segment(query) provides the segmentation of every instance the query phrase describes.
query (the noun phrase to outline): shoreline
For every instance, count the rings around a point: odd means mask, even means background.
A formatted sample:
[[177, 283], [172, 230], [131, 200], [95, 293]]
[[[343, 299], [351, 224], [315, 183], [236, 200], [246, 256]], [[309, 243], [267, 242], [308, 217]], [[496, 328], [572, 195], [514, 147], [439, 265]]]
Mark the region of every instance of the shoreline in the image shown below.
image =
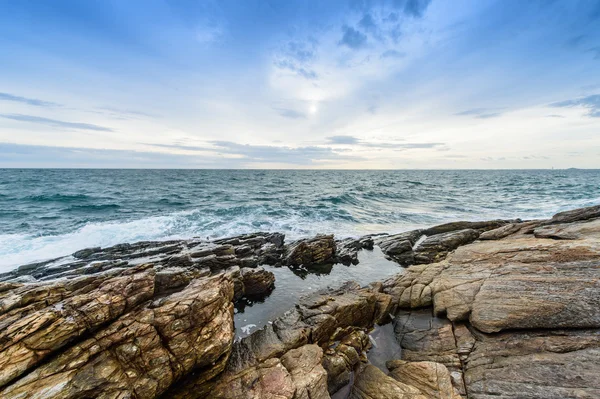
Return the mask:
[[[28, 264], [0, 276], [0, 394], [7, 398], [25, 398], [52, 391], [48, 397], [76, 397], [84, 393], [100, 396], [199, 398], [262, 398], [278, 392], [284, 397], [339, 397], [346, 390], [353, 398], [399, 395], [485, 398], [501, 389], [505, 398], [517, 398], [526, 385], [532, 397], [589, 397], [580, 392], [600, 393], [598, 382], [590, 376], [600, 373], [600, 265], [600, 205], [560, 213], [547, 220], [497, 220], [482, 222], [456, 222], [390, 235], [373, 235], [341, 240], [329, 234], [287, 243], [281, 233], [258, 233], [210, 241], [192, 240], [122, 244], [107, 248], [89, 248], [75, 252], [71, 261]], [[279, 315], [250, 334], [236, 340], [233, 309], [245, 298], [256, 298], [256, 310], [278, 284], [271, 267], [298, 274], [331, 272], [332, 263], [360, 269], [359, 255], [377, 248], [398, 266], [398, 275], [364, 285], [348, 282], [335, 289], [324, 288], [294, 300]], [[395, 359], [377, 359], [378, 368], [369, 363], [369, 353], [373, 346], [372, 333], [391, 322], [392, 329], [379, 338], [399, 344]], [[566, 362], [558, 381], [564, 385], [553, 385], [553, 369]], [[496, 372], [486, 367], [497, 356], [504, 361]], [[514, 366], [525, 370], [512, 387]], [[578, 375], [577, 386], [567, 382]]]

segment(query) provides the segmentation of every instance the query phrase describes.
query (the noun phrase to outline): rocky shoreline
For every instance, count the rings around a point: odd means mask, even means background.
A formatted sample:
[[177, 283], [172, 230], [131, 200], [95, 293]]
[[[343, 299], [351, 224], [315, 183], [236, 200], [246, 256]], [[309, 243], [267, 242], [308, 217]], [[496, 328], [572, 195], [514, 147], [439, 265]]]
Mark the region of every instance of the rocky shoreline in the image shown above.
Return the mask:
[[[146, 242], [80, 250], [70, 256], [22, 266], [0, 276], [0, 397], [5, 398], [338, 398], [600, 398], [600, 246], [600, 206], [562, 212], [547, 220], [523, 221], [519, 219], [453, 223], [392, 235], [377, 235], [339, 240], [329, 234], [287, 243], [281, 233], [259, 233], [212, 241], [198, 239], [163, 242]], [[307, 296], [253, 334], [236, 340], [233, 305], [244, 298], [267, 296], [277, 284], [270, 266], [304, 270], [335, 263], [360, 266], [357, 253], [376, 247], [399, 265], [398, 275], [363, 287], [353, 282]], [[400, 352], [391, 354], [383, 370], [370, 363], [367, 356], [375, 341], [368, 335], [379, 325], [389, 325]]]

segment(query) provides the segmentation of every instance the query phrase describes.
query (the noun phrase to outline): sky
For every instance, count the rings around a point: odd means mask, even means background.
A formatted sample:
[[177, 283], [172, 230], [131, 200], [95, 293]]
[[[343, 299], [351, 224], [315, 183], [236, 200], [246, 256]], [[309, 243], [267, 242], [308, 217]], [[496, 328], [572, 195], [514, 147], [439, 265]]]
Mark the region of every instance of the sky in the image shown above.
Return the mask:
[[0, 0], [0, 167], [183, 168], [270, 168], [401, 169], [600, 168], [600, 0], [357, 0], [299, 1], [85, 0]]

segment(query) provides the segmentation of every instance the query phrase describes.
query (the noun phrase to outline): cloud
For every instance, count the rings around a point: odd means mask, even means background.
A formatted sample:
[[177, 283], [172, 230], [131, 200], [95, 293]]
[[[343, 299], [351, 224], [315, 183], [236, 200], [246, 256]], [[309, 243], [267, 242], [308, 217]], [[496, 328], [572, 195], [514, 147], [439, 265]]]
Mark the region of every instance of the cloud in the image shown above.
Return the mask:
[[22, 103], [34, 106], [45, 107], [59, 107], [63, 105], [57, 103], [35, 99], [18, 96], [13, 95], [8, 93], [4, 93], [0, 92], [0, 100], [6, 101], [10, 101]]
[[600, 117], [600, 94], [595, 94], [589, 96], [576, 99], [562, 101], [550, 104], [551, 107], [570, 108], [577, 107], [581, 107], [587, 110], [586, 115], [590, 117]]
[[404, 5], [403, 10], [405, 14], [416, 18], [420, 18], [423, 16], [431, 1], [432, 0], [407, 0]]
[[104, 107], [99, 107], [97, 108], [98, 110], [107, 111], [110, 113], [118, 115], [121, 117], [147, 117], [151, 118], [155, 117], [155, 116], [148, 113], [134, 110], [126, 109], [120, 109], [112, 107], [106, 106]]
[[218, 152], [234, 155], [240, 155], [254, 162], [272, 162], [294, 164], [311, 164], [317, 161], [340, 160], [359, 160], [362, 158], [355, 156], [349, 156], [336, 153], [332, 148], [315, 146], [299, 147], [275, 146], [242, 144], [226, 141], [210, 141], [209, 143], [215, 146]]
[[359, 139], [353, 136], [345, 135], [340, 135], [334, 136], [327, 137], [327, 144], [338, 145], [354, 145], [367, 148], [384, 149], [396, 149], [400, 150], [415, 149], [423, 149], [440, 147], [445, 145], [445, 143], [437, 142], [412, 143], [398, 142], [370, 142]]
[[363, 158], [356, 156], [344, 155], [328, 147], [319, 147], [315, 146], [297, 147], [243, 144], [227, 141], [209, 141], [208, 144], [214, 147], [206, 146], [206, 147], [175, 144], [159, 144], [141, 143], [156, 147], [193, 151], [210, 152], [231, 155], [241, 156], [243, 161], [247, 163], [280, 163], [296, 165], [307, 165], [316, 163], [320, 161], [347, 160], [355, 161]]
[[342, 39], [338, 42], [339, 46], [344, 45], [352, 49], [359, 49], [365, 46], [367, 41], [367, 36], [363, 33], [351, 27], [347, 26], [342, 27], [343, 34]]
[[126, 150], [96, 149], [77, 147], [59, 147], [36, 145], [25, 145], [9, 143], [0, 143], [0, 167], [79, 167], [102, 168], [113, 168], [117, 166], [121, 168], [184, 168], [195, 167], [205, 168], [209, 167], [232, 168], [245, 166], [235, 160], [204, 156], [175, 154]]
[[0, 114], [0, 117], [17, 121], [41, 124], [48, 126], [61, 128], [81, 130], [88, 130], [106, 132], [113, 132], [113, 129], [97, 125], [85, 123], [72, 122], [68, 122], [46, 118], [36, 116], [19, 114]]
[[305, 119], [307, 118], [306, 114], [292, 109], [284, 108], [279, 108], [273, 107], [274, 110], [281, 116], [286, 118], [295, 119]]
[[373, 31], [377, 29], [377, 25], [373, 17], [370, 13], [368, 13], [363, 16], [363, 18], [359, 21], [358, 25], [362, 28], [367, 31]]
[[597, 47], [593, 47], [587, 50], [587, 52], [589, 52], [593, 53], [593, 58], [596, 60], [600, 60], [600, 46], [595, 46]]
[[290, 71], [309, 80], [316, 80], [319, 76], [310, 66], [312, 62], [316, 59], [316, 49], [317, 41], [309, 38], [309, 39], [305, 41], [295, 40], [285, 43], [281, 48], [277, 54], [277, 58], [273, 62], [276, 68]]
[[340, 135], [336, 136], [333, 136], [327, 137], [327, 140], [328, 144], [355, 144], [359, 143], [359, 141], [356, 137], [344, 135]]
[[486, 119], [500, 116], [502, 113], [498, 111], [502, 108], [496, 109], [480, 108], [476, 108], [474, 109], [470, 109], [454, 114], [460, 116], [473, 116], [479, 119]]
[[387, 50], [380, 55], [380, 58], [393, 58], [397, 59], [399, 58], [403, 58], [407, 55], [404, 53], [400, 52], [396, 50]]
[[305, 68], [287, 60], [279, 60], [274, 63], [277, 68], [282, 69], [286, 69], [295, 73], [309, 80], [314, 80], [318, 79], [318, 74], [313, 70]]
[[550, 115], [546, 115], [546, 117], [555, 118], [565, 118], [564, 116], [556, 114], [548, 114]]

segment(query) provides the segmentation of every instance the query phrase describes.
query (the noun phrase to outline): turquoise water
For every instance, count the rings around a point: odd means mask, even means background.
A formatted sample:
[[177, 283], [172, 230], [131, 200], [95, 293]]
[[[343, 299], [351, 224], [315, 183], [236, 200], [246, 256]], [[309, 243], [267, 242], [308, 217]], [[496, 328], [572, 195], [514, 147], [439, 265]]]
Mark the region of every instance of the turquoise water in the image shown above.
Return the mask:
[[545, 218], [561, 210], [600, 203], [600, 170], [484, 171], [314, 171], [254, 170], [66, 170], [0, 169], [0, 272], [25, 263], [69, 254], [84, 247], [113, 245], [121, 242], [194, 237], [221, 237], [256, 231], [280, 231], [293, 238], [322, 233], [334, 233], [340, 236], [354, 236], [376, 232], [396, 232], [453, 220], [476, 220], [496, 218]]

